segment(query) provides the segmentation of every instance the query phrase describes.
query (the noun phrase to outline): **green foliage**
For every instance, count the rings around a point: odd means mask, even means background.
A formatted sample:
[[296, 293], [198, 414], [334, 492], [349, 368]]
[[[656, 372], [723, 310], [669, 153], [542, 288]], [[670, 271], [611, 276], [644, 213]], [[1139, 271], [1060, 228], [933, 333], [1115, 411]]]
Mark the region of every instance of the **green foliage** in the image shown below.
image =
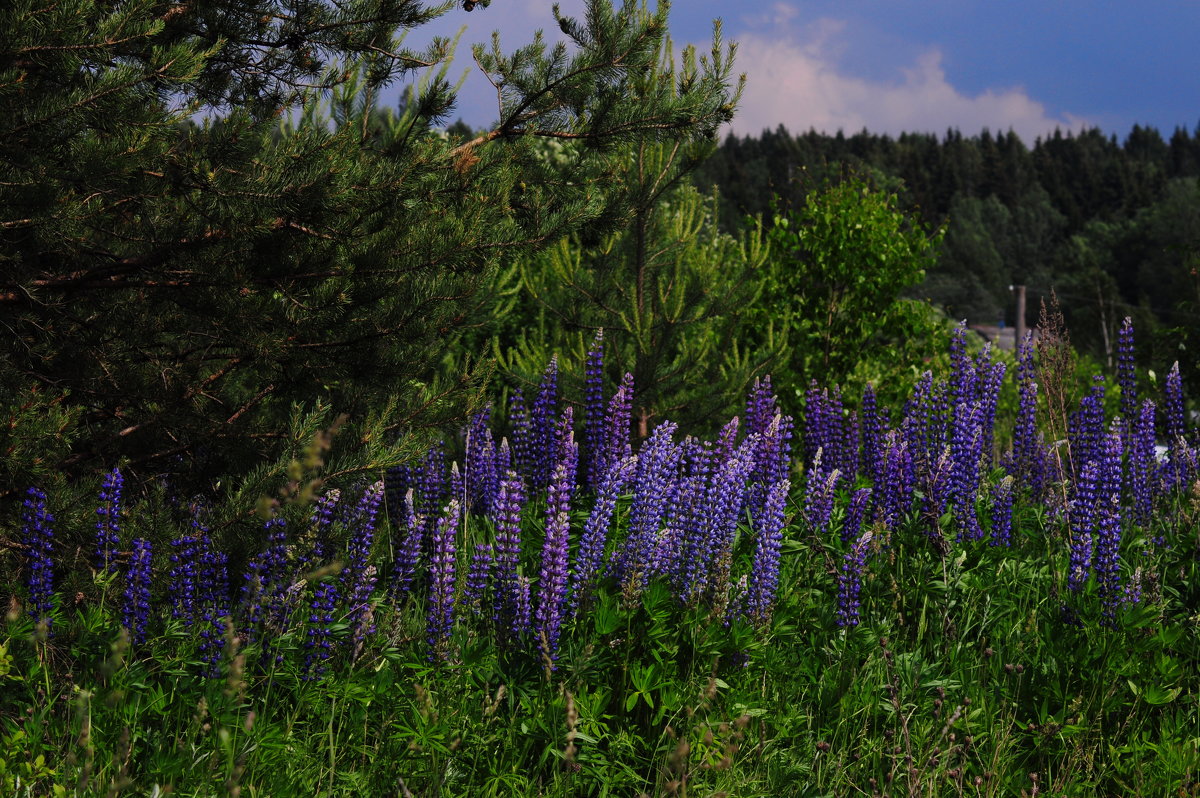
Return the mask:
[[[801, 208], [776, 213], [768, 235], [773, 250], [762, 299], [755, 310], [757, 318], [774, 324], [786, 334], [791, 352], [777, 382], [801, 386], [814, 378], [823, 383], [843, 383], [872, 345], [928, 340], [936, 328], [915, 307], [900, 301], [902, 295], [920, 283], [935, 257], [942, 231], [927, 234], [918, 221], [900, 208], [897, 195], [874, 189], [864, 178], [852, 177], [810, 192]], [[895, 352], [887, 353], [888, 363], [899, 365]]]
[[[616, 384], [627, 370], [634, 378], [634, 411], [643, 437], [655, 419], [672, 418], [699, 430], [712, 428], [758, 374], [762, 373], [782, 349], [783, 340], [772, 338], [752, 351], [741, 343], [748, 311], [757, 301], [766, 249], [760, 230], [733, 237], [719, 232], [715, 197], [703, 197], [685, 179], [713, 149], [710, 141], [658, 143], [647, 138], [631, 145], [611, 144], [611, 168], [602, 179], [626, 204], [627, 223], [617, 232], [588, 227], [538, 253], [514, 258], [491, 286], [492, 303], [482, 308], [476, 347], [490, 342], [501, 372], [520, 385], [535, 382], [553, 353], [558, 355], [563, 373], [582, 373], [582, 362], [597, 331], [603, 329], [611, 383]], [[699, 59], [689, 47], [677, 65], [669, 43], [661, 47], [644, 86], [633, 87], [639, 97], [650, 86], [667, 93], [666, 102], [686, 98], [711, 70], [726, 70], [734, 50], [722, 51], [718, 27], [711, 55]], [[574, 157], [584, 145], [569, 139], [542, 144], [540, 157], [551, 168]]]
[[[0, 405], [20, 408], [29, 385], [61, 399], [63, 411], [80, 419], [70, 453], [53, 464], [71, 476], [125, 458], [132, 476], [171, 472], [200, 486], [276, 460], [293, 406], [324, 403], [359, 420], [388, 409], [375, 427], [390, 434], [444, 427], [476, 402], [483, 373], [469, 360], [448, 376], [439, 367], [481, 284], [502, 256], [526, 255], [583, 227], [600, 234], [622, 223], [630, 203], [618, 185], [599, 191], [617, 145], [705, 141], [732, 114], [728, 60], [720, 53], [667, 75], [654, 70], [666, 28], [666, 3], [653, 13], [593, 0], [583, 21], [558, 20], [576, 47], [547, 50], [540, 39], [509, 58], [496, 46], [476, 56], [501, 94], [498, 126], [466, 142], [437, 133], [455, 95], [445, 76], [451, 42], [435, 39], [423, 52], [404, 48], [402, 37], [452, 8], [399, 0], [307, 4], [285, 16], [271, 3], [105, 4], [24, 0], [0, 8], [0, 194], [0, 311], [6, 331], [0, 353]], [[18, 447], [1, 493], [22, 490], [44, 467], [40, 453]], [[576, 142], [568, 160], [552, 167], [535, 156], [533, 143], [542, 137]], [[377, 109], [380, 90], [401, 78], [414, 81], [397, 114]]]

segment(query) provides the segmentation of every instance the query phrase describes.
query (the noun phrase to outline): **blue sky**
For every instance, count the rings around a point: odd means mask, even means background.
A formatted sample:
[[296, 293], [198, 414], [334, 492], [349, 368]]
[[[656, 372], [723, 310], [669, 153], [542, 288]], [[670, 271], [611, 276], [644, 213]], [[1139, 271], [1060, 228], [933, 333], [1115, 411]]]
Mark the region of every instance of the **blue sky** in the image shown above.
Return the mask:
[[[734, 71], [746, 72], [748, 84], [732, 128], [739, 134], [753, 134], [782, 123], [792, 130], [899, 132], [914, 131], [942, 133], [952, 126], [971, 136], [986, 126], [994, 131], [1012, 129], [1030, 142], [1058, 128], [1098, 127], [1123, 138], [1134, 123], [1155, 126], [1167, 137], [1177, 125], [1193, 131], [1200, 122], [1200, 0], [994, 0], [980, 3], [961, 0], [821, 0], [785, 2], [762, 0], [676, 0], [671, 9], [671, 32], [677, 48], [692, 42], [707, 51], [713, 18], [722, 17], [726, 39], [740, 43]], [[466, 24], [452, 73], [455, 78], [471, 67], [456, 114], [478, 128], [496, 119], [494, 94], [470, 61], [470, 44], [490, 41], [492, 30], [500, 30], [503, 49], [510, 51], [527, 42], [540, 27], [552, 42], [561, 37], [551, 13], [552, 0], [493, 0], [491, 7], [467, 13], [457, 7], [435, 23], [411, 32], [410, 45], [432, 34], [450, 35]], [[582, 14], [584, 0], [560, 0], [567, 15]]]

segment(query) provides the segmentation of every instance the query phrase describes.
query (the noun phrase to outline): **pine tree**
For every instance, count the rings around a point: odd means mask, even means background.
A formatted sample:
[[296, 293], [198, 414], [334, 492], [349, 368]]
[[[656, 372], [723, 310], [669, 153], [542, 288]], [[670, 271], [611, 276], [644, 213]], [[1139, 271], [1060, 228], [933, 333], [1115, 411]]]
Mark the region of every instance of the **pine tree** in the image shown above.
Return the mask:
[[[632, 208], [620, 185], [601, 191], [622, 147], [709, 140], [733, 112], [729, 59], [713, 58], [664, 76], [655, 69], [667, 25], [667, 2], [648, 15], [636, 3], [589, 0], [583, 22], [555, 15], [574, 48], [535, 41], [507, 56], [498, 43], [474, 56], [497, 89], [500, 113], [496, 126], [470, 140], [438, 132], [455, 102], [446, 67], [453, 43], [435, 38], [423, 51], [406, 48], [403, 36], [456, 6], [426, 7], [415, 0], [274, 3], [269, 0], [95, 3], [88, 0], [18, 0], [0, 5], [0, 321], [0, 413], [36, 406], [57, 409], [60, 427], [11, 425], [0, 447], [20, 451], [50, 433], [63, 442], [8, 468], [0, 493], [21, 487], [37, 469], [81, 471], [126, 457], [135, 469], [212, 475], [266, 461], [278, 454], [283, 423], [298, 407], [327, 406], [375, 421], [375, 434], [391, 435], [458, 417], [476, 379], [469, 368], [449, 381], [437, 380], [438, 365], [483, 280], [503, 257], [528, 254], [585, 227], [600, 234], [623, 223]], [[559, 164], [535, 157], [540, 138], [576, 143]], [[396, 83], [408, 83], [400, 111], [381, 109], [380, 93]]]

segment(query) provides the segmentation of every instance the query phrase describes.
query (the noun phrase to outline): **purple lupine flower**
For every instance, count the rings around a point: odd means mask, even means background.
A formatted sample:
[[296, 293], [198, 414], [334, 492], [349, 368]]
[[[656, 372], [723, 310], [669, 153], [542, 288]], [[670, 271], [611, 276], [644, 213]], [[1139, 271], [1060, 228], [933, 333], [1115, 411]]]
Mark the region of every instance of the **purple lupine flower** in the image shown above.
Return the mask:
[[1133, 325], [1131, 317], [1125, 317], [1118, 333], [1117, 348], [1117, 372], [1120, 391], [1120, 412], [1129, 430], [1138, 411], [1134, 335]]
[[848, 505], [841, 532], [841, 538], [843, 542], [847, 542], [851, 539], [857, 537], [860, 533], [873, 492], [872, 488], [862, 488], [855, 491]]
[[476, 544], [470, 561], [460, 604], [476, 615], [480, 614], [484, 599], [490, 585], [494, 560], [494, 550], [492, 542], [485, 542]]
[[416, 503], [416, 512], [425, 521], [424, 538], [427, 545], [432, 538], [433, 531], [443, 504], [450, 496], [446, 477], [447, 468], [444, 444], [439, 440], [428, 450], [418, 477], [419, 488]]
[[132, 555], [128, 568], [122, 606], [122, 624], [129, 632], [131, 642], [136, 645], [144, 642], [146, 638], [145, 630], [149, 620], [150, 610], [151, 564], [151, 544], [143, 539], [134, 539], [133, 544]]
[[947, 401], [951, 389], [945, 382], [934, 383], [932, 374], [927, 371], [922, 376], [906, 404], [902, 427], [917, 478], [923, 484], [928, 484], [932, 478], [931, 471], [950, 441], [950, 431], [953, 425], [953, 415]]
[[932, 538], [941, 538], [940, 520], [950, 507], [954, 496], [955, 469], [951, 446], [947, 445], [926, 474], [922, 486], [923, 495], [922, 504], [923, 517], [926, 523], [926, 533]]
[[1102, 456], [1105, 433], [1104, 402], [1105, 390], [1103, 375], [1096, 375], [1093, 379], [1093, 385], [1089, 394], [1081, 399], [1079, 407], [1071, 416], [1069, 423], [1069, 436], [1073, 468], [1077, 471], [1087, 462], [1098, 459]]
[[1168, 452], [1168, 466], [1165, 470], [1167, 490], [1187, 487], [1190, 480], [1193, 456], [1185, 438], [1186, 429], [1185, 424], [1183, 389], [1178, 360], [1176, 361], [1167, 376], [1164, 386]]
[[977, 398], [976, 369], [967, 351], [966, 337], [966, 324], [964, 320], [956, 328], [951, 341], [951, 376], [950, 383], [953, 401], [951, 407], [970, 406]]
[[844, 556], [842, 567], [837, 577], [838, 603], [836, 621], [838, 628], [855, 627], [860, 623], [861, 596], [861, 582], [873, 532], [869, 529], [862, 533]]
[[860, 414], [860, 428], [861, 446], [860, 473], [870, 479], [873, 485], [878, 485], [881, 477], [882, 455], [881, 447], [883, 442], [884, 426], [878, 407], [877, 398], [872, 386], [868, 383], [864, 388]]
[[604, 350], [603, 329], [599, 329], [586, 356], [585, 383], [584, 452], [585, 452], [587, 485], [593, 489], [597, 489], [605, 474], [604, 452], [605, 408], [603, 389], [603, 354]]
[[548, 488], [545, 533], [538, 584], [538, 599], [534, 617], [534, 628], [544, 656], [553, 663], [556, 659], [567, 591], [570, 523], [569, 502], [574, 483], [565, 457], [556, 468]]
[[215, 678], [218, 674], [218, 665], [223, 647], [227, 621], [231, 615], [229, 605], [228, 555], [214, 549], [210, 538], [206, 535], [200, 540], [199, 571], [200, 577], [197, 592], [197, 603], [200, 608], [201, 623], [197, 634], [201, 641], [198, 647], [198, 654], [203, 662], [208, 664], [208, 675]]
[[100, 505], [96, 511], [99, 520], [96, 525], [97, 533], [96, 565], [101, 572], [115, 572], [115, 558], [120, 545], [119, 534], [123, 478], [118, 468], [114, 468], [103, 480], [100, 495]]
[[714, 474], [710, 503], [710, 510], [705, 519], [704, 544], [698, 551], [695, 560], [689, 563], [684, 582], [688, 587], [688, 603], [694, 601], [706, 592], [714, 598], [714, 608], [723, 614], [729, 583], [733, 549], [739, 519], [743, 513], [747, 480], [754, 463], [753, 453], [757, 445], [757, 436], [749, 436]]
[[711, 463], [726, 463], [737, 449], [737, 439], [739, 435], [740, 422], [738, 417], [734, 416], [723, 426], [718, 435], [715, 447], [711, 459]]
[[991, 538], [989, 544], [993, 546], [1011, 547], [1012, 541], [1013, 485], [1014, 479], [1010, 476], [1006, 476], [995, 485], [992, 492], [993, 501]]
[[632, 479], [637, 465], [637, 456], [631, 455], [613, 464], [600, 483], [594, 505], [584, 525], [572, 579], [570, 606], [572, 615], [589, 600], [595, 582], [600, 573], [610, 525], [618, 500]]
[[745, 426], [747, 435], [756, 433], [765, 434], [774, 417], [779, 413], [777, 399], [772, 388], [771, 379], [769, 375], [760, 378], [756, 377], [746, 404]]
[[574, 491], [579, 469], [579, 446], [575, 439], [573, 420], [574, 411], [572, 407], [568, 406], [563, 411], [554, 430], [554, 455], [555, 472], [560, 464], [565, 467], [572, 492]]
[[842, 455], [837, 468], [852, 482], [860, 468], [859, 453], [860, 433], [858, 415], [854, 410], [847, 410], [842, 426], [843, 440], [837, 448]]
[[1110, 624], [1114, 623], [1116, 609], [1121, 603], [1123, 596], [1120, 583], [1120, 566], [1119, 553], [1122, 534], [1121, 522], [1122, 516], [1120, 503], [1121, 489], [1121, 442], [1119, 432], [1107, 436], [1100, 461], [1100, 476], [1097, 512], [1098, 518], [1094, 565], [1105, 619]]
[[1096, 461], [1089, 461], [1083, 465], [1075, 489], [1070, 509], [1071, 547], [1068, 575], [1068, 588], [1073, 593], [1079, 593], [1089, 578], [1093, 555], [1093, 530], [1098, 511], [1100, 467]]
[[826, 470], [823, 466], [824, 450], [819, 450], [807, 475], [804, 502], [804, 517], [811, 531], [815, 534], [823, 534], [827, 528], [831, 519], [837, 485], [841, 477], [841, 472], [837, 469]]
[[457, 500], [466, 507], [467, 496], [466, 491], [466, 478], [459, 466], [458, 461], [453, 461], [450, 466], [449, 483], [449, 496]]
[[532, 449], [532, 458], [530, 475], [533, 487], [542, 488], [547, 486], [556, 465], [555, 458], [557, 447], [555, 424], [558, 415], [557, 356], [553, 355], [547, 366], [530, 412], [530, 429]]
[[333, 654], [332, 627], [334, 620], [334, 611], [338, 598], [338, 587], [336, 579], [329, 577], [316, 583], [310, 609], [304, 646], [306, 653], [303, 669], [305, 679], [309, 680], [321, 677], [327, 672], [327, 663]]
[[630, 440], [632, 403], [634, 386], [632, 374], [627, 372], [617, 390], [609, 401], [604, 435], [603, 460], [599, 467], [604, 474], [616, 463], [633, 454]]
[[440, 662], [448, 657], [450, 638], [454, 621], [455, 570], [455, 540], [459, 524], [460, 509], [457, 500], [452, 500], [438, 519], [432, 544], [433, 553], [430, 568], [429, 606], [427, 624], [427, 641], [430, 647], [429, 661]]
[[666, 529], [659, 543], [659, 559], [666, 563], [665, 568], [679, 602], [688, 601], [688, 565], [697, 556], [697, 552], [704, 544], [704, 518], [708, 514], [709, 480], [712, 473], [712, 442], [699, 443], [694, 437], [684, 439], [682, 468], [667, 511]]
[[981, 411], [981, 422], [982, 430], [981, 453], [984, 463], [990, 465], [993, 461], [995, 416], [1001, 388], [1006, 371], [1006, 365], [1002, 362], [992, 362], [990, 344], [985, 345], [984, 349], [976, 361], [977, 375], [976, 380], [978, 388]]
[[490, 405], [473, 416], [466, 432], [466, 449], [464, 457], [466, 493], [467, 508], [472, 512], [487, 513], [489, 509], [489, 503], [494, 497], [495, 471], [495, 448], [494, 441], [490, 428]]
[[383, 495], [383, 481], [378, 481], [366, 488], [357, 506], [348, 545], [346, 566], [341, 573], [349, 601], [348, 621], [352, 630], [352, 637], [357, 651], [366, 635], [373, 631], [373, 614], [369, 601], [376, 582], [376, 568], [369, 564], [374, 541], [376, 520]]
[[1143, 528], [1148, 527], [1152, 519], [1154, 493], [1151, 479], [1156, 466], [1155, 453], [1155, 423], [1156, 407], [1152, 400], [1146, 399], [1142, 404], [1140, 412], [1129, 434], [1130, 457], [1130, 481], [1134, 522]]
[[892, 530], [896, 529], [911, 508], [915, 477], [915, 473], [912, 464], [908, 441], [897, 431], [889, 431], [885, 437], [883, 448], [883, 459], [881, 465], [881, 480], [871, 494], [875, 503], [874, 514], [875, 520]]
[[514, 641], [518, 639], [518, 620], [520, 613], [520, 583], [518, 570], [521, 545], [521, 514], [525, 498], [523, 481], [514, 471], [509, 470], [501, 481], [493, 511], [493, 518], [496, 529], [495, 542], [495, 582], [497, 591], [494, 621], [503, 640]]
[[404, 501], [405, 513], [403, 525], [397, 527], [403, 530], [395, 550], [391, 586], [392, 594], [398, 598], [404, 596], [410, 588], [418, 569], [424, 547], [423, 543], [424, 521], [416, 514], [413, 504], [413, 497], [411, 489]]
[[1018, 483], [1029, 489], [1035, 498], [1042, 497], [1046, 481], [1044, 449], [1036, 427], [1036, 415], [1038, 388], [1033, 352], [1032, 333], [1027, 333], [1018, 350], [1016, 377], [1018, 388], [1018, 412], [1013, 434], [1012, 471]]
[[332, 489], [317, 499], [314, 505], [310, 523], [312, 534], [312, 541], [311, 552], [304, 563], [307, 566], [318, 567], [323, 564], [330, 555], [329, 533], [333, 523], [339, 504], [341, 493], [339, 489]]
[[416, 480], [415, 471], [410, 465], [400, 464], [387, 468], [384, 475], [385, 493], [385, 503], [389, 520], [395, 525], [399, 525], [404, 519], [404, 501], [406, 496], [415, 486]]
[[1172, 441], [1185, 435], [1184, 406], [1182, 383], [1178, 361], [1175, 361], [1166, 379], [1164, 388], [1166, 409], [1167, 436]]
[[247, 643], [254, 640], [257, 626], [264, 621], [264, 615], [269, 615], [272, 622], [282, 622], [284, 582], [286, 578], [286, 522], [280, 517], [268, 519], [264, 526], [267, 544], [264, 550], [250, 560], [246, 567], [241, 593], [244, 610], [244, 632]]
[[29, 487], [23, 504], [22, 521], [23, 541], [27, 547], [29, 602], [30, 612], [36, 623], [50, 625], [54, 601], [54, 587], [52, 554], [53, 550], [53, 529], [54, 517], [46, 509], [46, 495], [39, 488]]
[[172, 599], [172, 619], [182, 619], [186, 627], [191, 627], [197, 616], [196, 602], [200, 572], [200, 560], [204, 542], [208, 531], [200, 517], [201, 509], [198, 504], [194, 509], [189, 531], [170, 542], [172, 553], [169, 558], [172, 565], [169, 571], [170, 594]]
[[651, 561], [663, 515], [670, 500], [682, 451], [671, 439], [678, 426], [672, 422], [665, 422], [656, 427], [640, 450], [635, 478], [633, 503], [630, 510], [629, 534], [613, 566], [613, 574], [620, 583], [634, 582], [636, 590], [642, 589], [651, 573], [659, 570], [662, 564]]
[[779, 567], [785, 504], [791, 483], [784, 478], [773, 484], [768, 492], [762, 514], [755, 520], [756, 546], [747, 589], [746, 609], [751, 621], [760, 626], [769, 624], [773, 611], [779, 580]]
[[[812, 463], [819, 449], [822, 453], [822, 457], [827, 471], [841, 468], [845, 455], [841, 450], [845, 444], [846, 436], [844, 428], [843, 409], [840, 392], [835, 386], [832, 393], [827, 389], [819, 389], [814, 379], [806, 393], [805, 408], [804, 460], [806, 465]], [[853, 445], [857, 450], [857, 440]]]
[[981, 461], [983, 440], [982, 411], [979, 402], [974, 402], [970, 405], [959, 405], [956, 410], [951, 447], [954, 467], [953, 476], [953, 506], [959, 540], [979, 540], [984, 536], [976, 512], [976, 496], [979, 486], [979, 466]]
[[508, 413], [508, 420], [512, 450], [511, 464], [514, 470], [523, 475], [528, 475], [532, 466], [533, 454], [533, 445], [530, 416], [526, 405], [523, 389], [518, 387], [513, 390], [510, 399]]

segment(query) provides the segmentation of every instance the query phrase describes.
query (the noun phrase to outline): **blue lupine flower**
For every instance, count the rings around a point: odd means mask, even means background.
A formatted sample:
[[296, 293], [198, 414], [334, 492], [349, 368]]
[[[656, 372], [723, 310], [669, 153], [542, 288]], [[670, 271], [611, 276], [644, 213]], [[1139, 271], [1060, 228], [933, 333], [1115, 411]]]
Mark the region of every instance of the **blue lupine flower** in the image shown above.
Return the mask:
[[1108, 435], [1100, 461], [1100, 475], [1098, 504], [1096, 510], [1098, 518], [1095, 552], [1095, 567], [1104, 616], [1110, 625], [1114, 622], [1116, 609], [1121, 603], [1123, 596], [1120, 584], [1120, 566], [1119, 555], [1122, 533], [1122, 516], [1120, 503], [1121, 491], [1121, 443], [1119, 432]]
[[199, 553], [198, 564], [199, 578], [196, 593], [196, 601], [202, 622], [197, 633], [201, 641], [198, 650], [199, 657], [209, 665], [208, 672], [209, 677], [216, 677], [228, 621], [231, 615], [229, 604], [228, 555], [215, 550], [209, 537], [205, 534], [198, 542]]
[[493, 511], [493, 518], [496, 529], [495, 544], [495, 577], [497, 590], [495, 620], [502, 640], [513, 641], [519, 638], [519, 622], [521, 598], [518, 568], [521, 550], [521, 514], [525, 499], [523, 480], [513, 471], [509, 470], [501, 481]]
[[845, 542], [857, 537], [860, 533], [873, 492], [872, 488], [862, 488], [855, 491], [848, 505], [841, 533], [841, 539]]
[[1097, 374], [1093, 379], [1093, 385], [1089, 394], [1081, 399], [1079, 407], [1071, 416], [1069, 423], [1069, 436], [1071, 451], [1072, 465], [1076, 472], [1086, 463], [1101, 458], [1105, 433], [1104, 399], [1105, 393], [1104, 377]]
[[120, 545], [119, 534], [123, 478], [118, 468], [114, 468], [103, 480], [100, 495], [100, 505], [96, 511], [99, 520], [96, 525], [97, 537], [96, 563], [99, 570], [106, 572], [115, 571], [115, 559]]
[[1046, 481], [1045, 453], [1036, 425], [1036, 415], [1038, 388], [1033, 350], [1032, 333], [1027, 333], [1018, 350], [1016, 378], [1018, 386], [1018, 412], [1013, 434], [1012, 472], [1018, 483], [1028, 488], [1035, 498], [1042, 497]]
[[1006, 476], [994, 486], [992, 494], [993, 502], [991, 538], [989, 542], [992, 546], [1011, 547], [1012, 539], [1013, 487], [1013, 476]]
[[915, 474], [912, 464], [908, 441], [897, 431], [891, 431], [886, 434], [883, 446], [883, 460], [881, 464], [881, 482], [877, 484], [872, 494], [875, 504], [874, 519], [889, 529], [895, 529], [911, 508]]
[[404, 530], [395, 551], [391, 588], [394, 595], [400, 598], [408, 591], [416, 574], [424, 547], [423, 543], [424, 521], [414, 512], [412, 491], [410, 490], [404, 501], [405, 510], [404, 521], [398, 528]]
[[1133, 325], [1131, 317], [1125, 317], [1118, 333], [1117, 348], [1117, 364], [1118, 384], [1120, 388], [1120, 412], [1127, 425], [1132, 425], [1138, 411], [1134, 335]]
[[716, 598], [718, 604], [725, 600], [729, 586], [732, 551], [737, 529], [737, 523], [743, 512], [747, 479], [754, 463], [753, 453], [757, 446], [757, 436], [749, 436], [714, 473], [710, 503], [710, 510], [705, 519], [704, 534], [704, 545], [700, 547], [693, 562], [689, 562], [685, 580], [689, 604], [706, 593]]
[[543, 375], [529, 415], [530, 449], [531, 460], [528, 465], [531, 484], [536, 488], [545, 488], [548, 484], [555, 465], [555, 455], [557, 447], [555, 424], [558, 416], [557, 359], [556, 355], [551, 358]]
[[814, 534], [821, 535], [827, 530], [832, 514], [837, 486], [841, 476], [841, 470], [834, 468], [828, 471], [824, 466], [824, 450], [819, 450], [807, 474], [804, 502], [804, 517], [810, 529]]
[[567, 590], [570, 522], [569, 501], [574, 484], [568, 469], [568, 457], [558, 464], [548, 489], [545, 535], [538, 581], [538, 601], [534, 617], [535, 631], [542, 647], [542, 654], [552, 662], [556, 660]]
[[609, 530], [617, 502], [634, 475], [638, 457], [631, 455], [613, 464], [601, 482], [594, 505], [584, 525], [572, 581], [570, 604], [573, 615], [588, 599], [600, 572]]
[[860, 465], [860, 472], [878, 486], [881, 479], [882, 451], [883, 436], [885, 431], [876, 396], [872, 386], [868, 383], [864, 388], [860, 417], [861, 454]]
[[779, 581], [779, 567], [785, 504], [791, 483], [784, 478], [773, 484], [768, 492], [762, 515], [755, 521], [756, 541], [755, 551], [747, 588], [746, 609], [751, 621], [760, 626], [770, 623]]
[[616, 463], [631, 455], [630, 428], [634, 385], [632, 374], [626, 373], [621, 383], [609, 402], [604, 436], [603, 461], [598, 466], [600, 473], [605, 473]]
[[1185, 439], [1184, 401], [1182, 383], [1178, 360], [1167, 375], [1164, 388], [1168, 451], [1169, 458], [1165, 481], [1168, 490], [1188, 486], [1194, 457]]
[[338, 587], [336, 579], [329, 577], [317, 582], [311, 603], [305, 642], [306, 655], [303, 668], [305, 679], [319, 678], [327, 672], [327, 664], [333, 653], [332, 628], [334, 621], [334, 612], [338, 597]]
[[512, 468], [523, 476], [528, 476], [532, 467], [534, 444], [530, 417], [526, 404], [523, 389], [516, 387], [509, 398], [508, 421], [510, 432]]
[[953, 490], [953, 506], [959, 540], [979, 540], [984, 536], [978, 520], [975, 504], [979, 483], [979, 469], [982, 453], [983, 438], [982, 411], [979, 401], [968, 405], [960, 405], [956, 409], [951, 447], [954, 465]]
[[492, 542], [476, 543], [468, 568], [465, 584], [460, 603], [465, 608], [469, 609], [473, 614], [478, 615], [482, 608], [482, 604], [492, 580], [492, 574], [494, 559], [494, 550]]
[[449, 645], [454, 619], [455, 571], [455, 540], [459, 524], [460, 508], [457, 501], [451, 500], [438, 520], [432, 544], [432, 556], [430, 568], [430, 584], [427, 626], [427, 641], [430, 647], [429, 660], [443, 662], [448, 655]]
[[662, 565], [651, 561], [663, 515], [670, 499], [682, 451], [671, 439], [678, 426], [672, 422], [665, 422], [655, 428], [639, 453], [634, 488], [634, 498], [630, 511], [629, 534], [612, 567], [614, 577], [622, 584], [634, 580], [631, 586], [640, 591], [653, 570]]
[[586, 475], [588, 486], [596, 490], [605, 474], [603, 454], [605, 421], [605, 406], [603, 390], [603, 329], [598, 330], [586, 357], [585, 380], [584, 450], [586, 454]]
[[267, 620], [279, 626], [283, 622], [286, 558], [286, 523], [283, 518], [270, 518], [264, 525], [266, 547], [247, 564], [241, 591], [244, 614], [243, 632], [248, 643], [255, 639], [257, 626]]
[[146, 636], [145, 632], [150, 615], [151, 559], [152, 552], [150, 543], [143, 539], [135, 539], [133, 543], [132, 556], [128, 569], [122, 604], [122, 624], [129, 631], [130, 639], [134, 644], [144, 643]]
[[873, 533], [869, 528], [859, 536], [848, 553], [844, 555], [841, 569], [837, 577], [838, 605], [836, 616], [837, 626], [841, 628], [858, 626], [860, 619], [860, 608], [861, 582]]
[[312, 530], [312, 550], [304, 561], [307, 566], [318, 567], [324, 564], [330, 555], [329, 533], [340, 501], [341, 493], [339, 489], [332, 489], [317, 499], [314, 505], [310, 523]]
[[1001, 388], [1006, 371], [1006, 365], [1002, 362], [993, 362], [990, 355], [991, 347], [990, 343], [985, 345], [984, 349], [976, 361], [976, 380], [978, 388], [981, 413], [982, 436], [981, 451], [983, 462], [990, 465], [993, 457], [995, 416]]
[[196, 600], [200, 578], [200, 560], [204, 542], [208, 531], [200, 517], [202, 510], [198, 504], [193, 513], [188, 532], [171, 541], [172, 553], [169, 558], [172, 565], [168, 574], [172, 604], [172, 619], [182, 619], [186, 627], [191, 627], [197, 616]]
[[24, 500], [22, 517], [23, 540], [27, 548], [29, 602], [30, 612], [36, 623], [50, 625], [53, 607], [54, 589], [52, 554], [53, 550], [53, 529], [54, 517], [46, 509], [46, 494], [36, 487], [30, 487]]
[[1155, 423], [1156, 407], [1152, 400], [1146, 399], [1142, 404], [1140, 411], [1129, 435], [1130, 455], [1130, 483], [1133, 505], [1133, 521], [1144, 528], [1148, 527], [1152, 519], [1154, 493], [1152, 479], [1156, 466], [1155, 453]]
[[468, 509], [474, 512], [487, 514], [494, 496], [496, 475], [495, 470], [495, 443], [489, 426], [490, 420], [490, 405], [473, 416], [466, 432], [466, 450], [464, 458], [464, 476]]
[[376, 570], [370, 563], [378, 511], [383, 497], [383, 482], [379, 481], [366, 488], [356, 508], [348, 544], [346, 565], [341, 575], [349, 600], [348, 621], [352, 630], [352, 638], [357, 649], [366, 635], [373, 631], [373, 617], [369, 601], [376, 582]]
[[1079, 593], [1089, 578], [1093, 555], [1093, 531], [1098, 511], [1100, 467], [1096, 461], [1090, 461], [1083, 465], [1075, 489], [1070, 508], [1071, 550], [1068, 574], [1068, 586], [1071, 592]]

